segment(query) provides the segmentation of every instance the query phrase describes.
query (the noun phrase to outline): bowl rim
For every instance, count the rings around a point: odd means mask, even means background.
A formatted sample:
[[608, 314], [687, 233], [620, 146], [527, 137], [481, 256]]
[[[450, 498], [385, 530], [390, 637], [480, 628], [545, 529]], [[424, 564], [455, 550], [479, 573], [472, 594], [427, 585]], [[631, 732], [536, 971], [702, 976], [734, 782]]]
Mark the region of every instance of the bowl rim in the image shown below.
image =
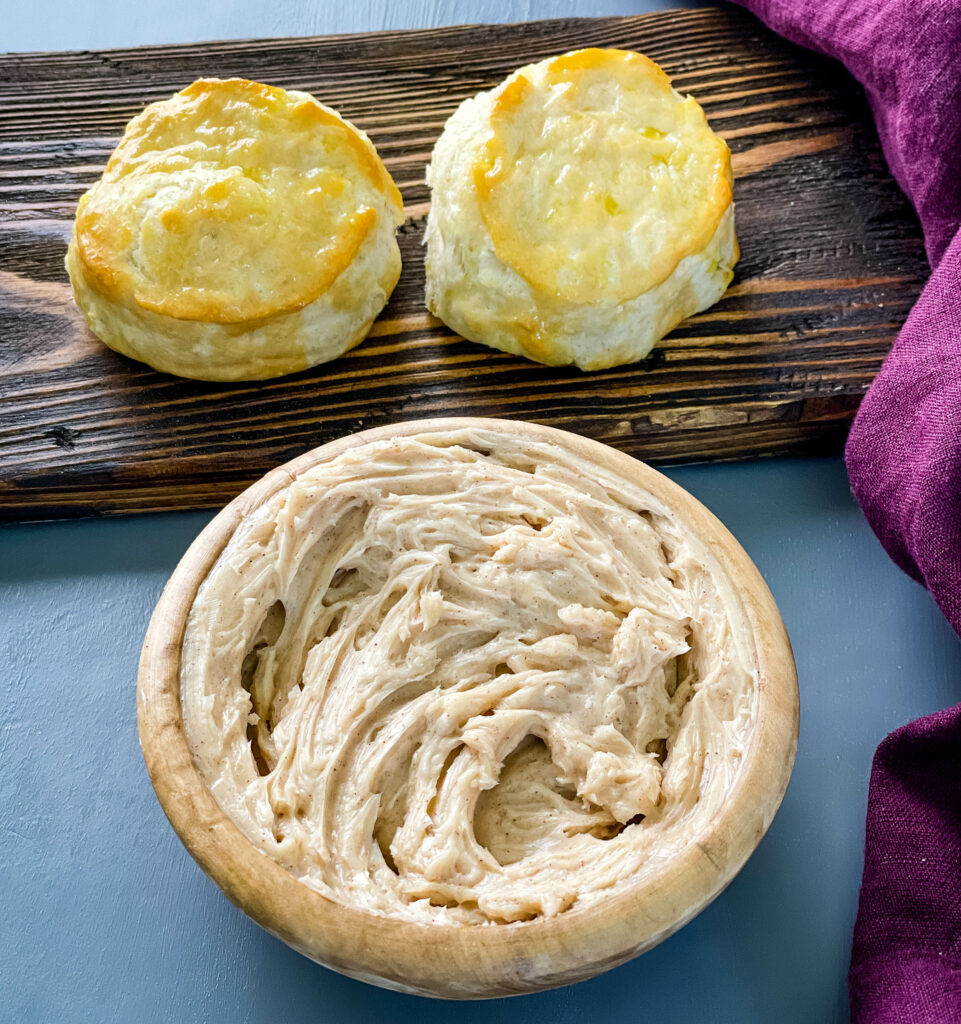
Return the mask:
[[[532, 992], [581, 980], [611, 968], [654, 946], [700, 912], [735, 877], [766, 831], [784, 795], [794, 763], [799, 725], [797, 676], [789, 639], [772, 595], [753, 562], [722, 523], [689, 493], [649, 465], [598, 441], [524, 420], [469, 417], [414, 419], [341, 437], [274, 469], [235, 498], [199, 534], [176, 567], [153, 612], [143, 646], [138, 670], [137, 707], [140, 742], [149, 776], [165, 814], [189, 853], [232, 901], [268, 931], [312, 959], [354, 978], [408, 993], [449, 998], [486, 998]], [[418, 923], [381, 916], [339, 904], [304, 884], [269, 855], [255, 846], [220, 808], [196, 766], [189, 747], [180, 704], [180, 655], [187, 617], [199, 587], [242, 520], [306, 470], [359, 445], [410, 435], [479, 428], [554, 444], [646, 489], [710, 549], [733, 585], [754, 640], [758, 683], [754, 725], [741, 767], [719, 810], [661, 871], [588, 906], [525, 922], [491, 925]]]

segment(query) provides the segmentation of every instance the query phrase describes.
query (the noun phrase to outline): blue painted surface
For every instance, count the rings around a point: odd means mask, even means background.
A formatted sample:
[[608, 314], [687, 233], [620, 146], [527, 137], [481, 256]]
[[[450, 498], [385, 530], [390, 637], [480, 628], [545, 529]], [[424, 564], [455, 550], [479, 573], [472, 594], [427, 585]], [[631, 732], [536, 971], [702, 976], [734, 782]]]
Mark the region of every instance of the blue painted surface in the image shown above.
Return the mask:
[[[678, 469], [669, 474], [703, 500], [736, 534], [765, 575], [782, 609], [797, 655], [802, 697], [802, 727], [796, 770], [781, 811], [756, 853], [725, 894], [680, 933], [636, 961], [590, 982], [551, 993], [505, 1001], [453, 1005], [393, 994], [342, 978], [300, 957], [233, 908], [195, 866], [162, 816], [143, 767], [135, 732], [135, 673], [143, 632], [164, 582], [210, 514], [196, 513], [0, 528], [0, 1023], [78, 1022], [252, 1024], [376, 1021], [571, 1022], [652, 1020], [664, 1024], [824, 1024], [847, 1021], [844, 981], [860, 871], [867, 778], [874, 746], [891, 728], [961, 699], [961, 647], [926, 594], [889, 563], [851, 499], [840, 460], [776, 461]], [[364, 0], [346, 6], [329, 0], [209, 0], [130, 5], [123, 0], [42, 0], [35, 4], [0, 4], [0, 49], [29, 50], [427, 26], [472, 21], [628, 13], [668, 6], [651, 0]]]
[[233, 908], [191, 861], [162, 815], [143, 768], [135, 726], [135, 673], [142, 635], [163, 583], [210, 514], [190, 513], [0, 529], [0, 656], [3, 667], [0, 725], [0, 1020], [14, 1022], [132, 1022], [201, 1021], [217, 1024], [382, 1021], [503, 1021], [628, 1021], [807, 1024], [846, 1020], [844, 980], [860, 870], [864, 805], [871, 753], [883, 734], [906, 720], [961, 700], [961, 647], [926, 594], [888, 561], [851, 500], [840, 460], [779, 461], [678, 469], [669, 472], [725, 521], [760, 567], [779, 602], [795, 647], [802, 691], [802, 724], [797, 766], [784, 803], [766, 839], [729, 889], [695, 921], [652, 952], [598, 979], [543, 995], [458, 1006], [389, 993], [341, 977], [300, 957]]

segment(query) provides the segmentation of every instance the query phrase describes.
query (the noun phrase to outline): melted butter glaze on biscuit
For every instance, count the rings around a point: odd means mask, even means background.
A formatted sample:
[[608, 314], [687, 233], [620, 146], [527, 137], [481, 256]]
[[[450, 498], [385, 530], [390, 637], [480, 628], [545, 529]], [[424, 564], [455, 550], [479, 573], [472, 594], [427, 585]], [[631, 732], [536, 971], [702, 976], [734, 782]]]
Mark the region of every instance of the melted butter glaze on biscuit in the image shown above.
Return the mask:
[[499, 257], [536, 288], [561, 299], [584, 303], [605, 297], [624, 302], [665, 281], [681, 260], [708, 245], [732, 199], [730, 157], [726, 144], [710, 130], [702, 109], [692, 98], [677, 96], [664, 72], [646, 57], [629, 51], [584, 50], [518, 71], [492, 96], [491, 132], [473, 168], [481, 211]]

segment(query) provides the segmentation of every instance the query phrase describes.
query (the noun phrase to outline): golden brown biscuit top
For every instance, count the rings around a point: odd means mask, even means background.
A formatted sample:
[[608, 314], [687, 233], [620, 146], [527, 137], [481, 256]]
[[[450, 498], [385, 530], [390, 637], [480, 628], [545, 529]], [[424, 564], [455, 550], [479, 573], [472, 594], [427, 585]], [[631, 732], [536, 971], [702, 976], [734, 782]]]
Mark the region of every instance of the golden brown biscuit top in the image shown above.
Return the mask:
[[102, 177], [79, 203], [75, 232], [80, 256], [98, 287], [112, 298], [179, 319], [226, 324], [256, 320], [303, 307], [323, 294], [352, 260], [376, 222], [378, 209], [388, 208], [397, 223], [402, 220], [401, 196], [369, 140], [310, 95], [239, 79], [198, 81], [169, 99], [151, 105], [130, 122]]
[[571, 302], [586, 303], [601, 299], [628, 301], [664, 281], [683, 258], [706, 247], [732, 199], [730, 153], [725, 143], [713, 133], [698, 102], [675, 93], [666, 74], [648, 58], [629, 51], [584, 49], [519, 69], [495, 91], [491, 111], [491, 132], [473, 169], [480, 210], [498, 258], [540, 291]]

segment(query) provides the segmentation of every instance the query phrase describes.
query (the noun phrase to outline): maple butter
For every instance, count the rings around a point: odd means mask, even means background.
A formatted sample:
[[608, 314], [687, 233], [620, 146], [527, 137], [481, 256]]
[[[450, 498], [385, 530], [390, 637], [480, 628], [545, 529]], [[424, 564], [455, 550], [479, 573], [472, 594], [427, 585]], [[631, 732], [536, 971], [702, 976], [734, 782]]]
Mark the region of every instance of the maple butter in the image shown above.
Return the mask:
[[755, 641], [735, 588], [712, 552], [670, 507], [632, 481], [547, 440], [513, 436], [508, 426], [419, 433], [367, 442], [309, 466], [239, 521], [199, 588], [186, 621], [179, 672], [183, 722], [194, 761], [219, 806], [249, 840], [305, 884], [346, 907], [416, 923], [491, 925], [559, 916], [655, 878], [708, 830], [739, 777], [750, 744], [759, 689]]

